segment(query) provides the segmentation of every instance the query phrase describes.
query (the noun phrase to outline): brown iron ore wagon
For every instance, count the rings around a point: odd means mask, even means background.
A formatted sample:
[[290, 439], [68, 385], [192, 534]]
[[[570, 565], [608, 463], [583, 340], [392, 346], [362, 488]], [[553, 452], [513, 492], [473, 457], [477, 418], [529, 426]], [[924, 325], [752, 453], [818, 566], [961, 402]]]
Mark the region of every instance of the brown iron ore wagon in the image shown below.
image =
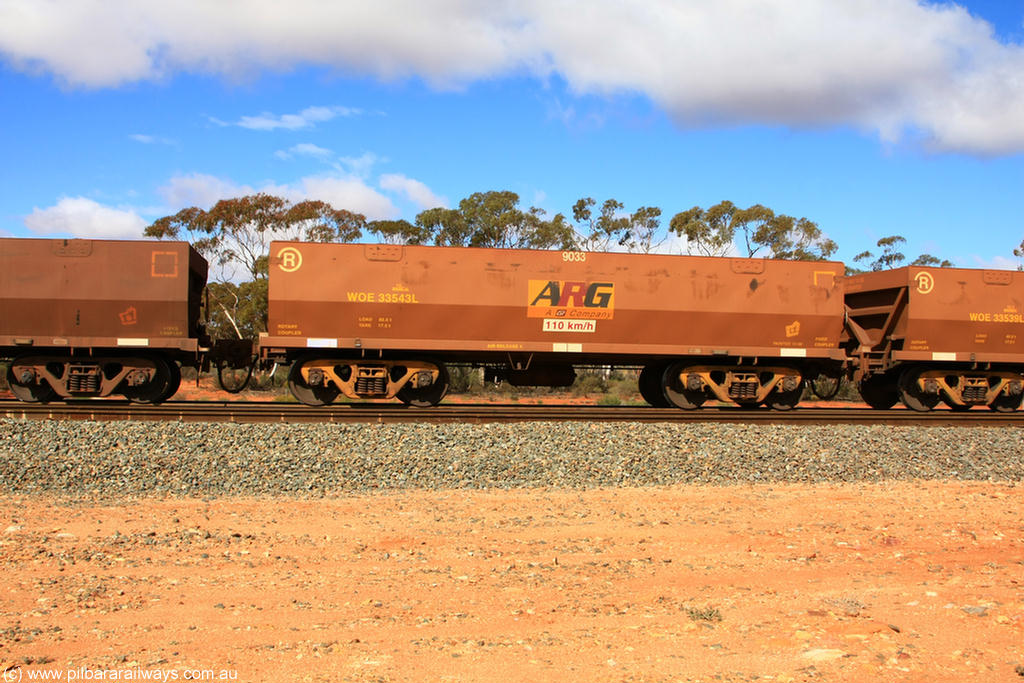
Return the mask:
[[820, 375], [839, 376], [843, 366], [843, 264], [836, 262], [787, 262], [758, 259], [418, 246], [276, 242], [271, 245], [268, 335], [259, 341], [263, 359], [291, 363], [289, 385], [297, 399], [312, 406], [329, 403], [340, 394], [359, 399], [396, 397], [409, 404], [425, 406], [438, 403], [448, 388], [447, 364], [483, 366], [486, 377], [519, 385], [562, 386], [572, 383], [576, 366], [608, 364], [641, 367], [640, 392], [653, 405], [696, 408], [709, 399], [786, 409], [798, 404], [804, 383]]
[[197, 365], [205, 341], [200, 319], [201, 301], [207, 277], [207, 263], [188, 243], [72, 239], [9, 239], [0, 239], [0, 357], [12, 360], [6, 375], [12, 391], [21, 400], [32, 401], [120, 394], [134, 401], [151, 403], [163, 401], [176, 391], [181, 380], [180, 365]]
[[845, 279], [848, 336], [847, 349], [852, 365], [852, 374], [866, 403], [877, 408], [889, 408], [901, 400], [912, 409], [927, 412], [943, 401], [955, 410], [964, 410], [976, 405], [986, 405], [997, 411], [1013, 411], [1021, 406], [1024, 388], [1024, 273], [1013, 271], [949, 268], [902, 267], [896, 270], [867, 273]]

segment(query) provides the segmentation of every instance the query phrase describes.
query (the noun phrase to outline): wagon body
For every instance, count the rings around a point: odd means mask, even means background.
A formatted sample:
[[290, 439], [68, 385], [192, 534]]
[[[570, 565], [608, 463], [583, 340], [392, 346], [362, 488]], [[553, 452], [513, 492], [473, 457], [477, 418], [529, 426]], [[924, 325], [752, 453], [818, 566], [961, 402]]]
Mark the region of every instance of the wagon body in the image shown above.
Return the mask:
[[1013, 271], [912, 266], [848, 277], [845, 286], [849, 340], [846, 344], [863, 397], [872, 405], [886, 408], [898, 399], [918, 410], [929, 410], [941, 400], [958, 410], [984, 404], [999, 410], [1013, 410], [1020, 404], [1024, 383], [1024, 273]]
[[186, 243], [73, 239], [0, 239], [0, 357], [10, 359], [6, 380], [17, 397], [25, 401], [98, 397], [120, 394], [137, 402], [158, 403], [175, 394], [181, 379], [179, 364], [199, 366], [203, 345], [207, 343], [199, 316], [207, 272], [207, 261]]
[[845, 297], [853, 319], [869, 333], [870, 346], [879, 348], [890, 345], [892, 361], [924, 361], [1001, 362], [1024, 363], [1024, 273], [1014, 271], [949, 268], [905, 267], [888, 271], [866, 273], [846, 278]]
[[207, 273], [207, 261], [185, 242], [38, 239], [0, 238], [0, 345], [6, 354], [43, 347], [80, 348], [156, 347], [195, 352], [198, 344], [201, 299]]
[[484, 365], [485, 376], [519, 385], [565, 386], [576, 376], [572, 366], [617, 364], [643, 367], [641, 391], [652, 404], [663, 405], [663, 384], [687, 385], [667, 402], [694, 408], [713, 394], [721, 400], [758, 403], [786, 389], [785, 405], [798, 401], [803, 379], [842, 362], [842, 264], [683, 256], [382, 245], [281, 243], [271, 244], [268, 335], [259, 342], [263, 358], [293, 362], [291, 384], [298, 399], [313, 405], [331, 401], [336, 390], [352, 397], [391, 397], [430, 404], [444, 391], [414, 401], [400, 392], [410, 380], [422, 389], [444, 379], [443, 363]]
[[261, 342], [264, 349], [331, 348], [354, 350], [425, 351], [480, 359], [493, 354], [562, 354], [581, 359], [599, 358], [607, 362], [654, 355], [801, 357], [836, 358], [842, 327], [843, 304], [839, 282], [843, 264], [681, 256], [376, 245], [277, 243], [271, 245], [268, 337]]

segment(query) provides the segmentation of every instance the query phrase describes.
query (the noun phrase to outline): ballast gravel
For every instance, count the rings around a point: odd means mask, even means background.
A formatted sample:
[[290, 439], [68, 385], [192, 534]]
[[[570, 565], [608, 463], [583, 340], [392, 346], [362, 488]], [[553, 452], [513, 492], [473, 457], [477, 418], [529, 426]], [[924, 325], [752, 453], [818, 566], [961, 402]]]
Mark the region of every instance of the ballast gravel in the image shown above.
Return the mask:
[[328, 496], [338, 493], [387, 489], [466, 489], [639, 487], [691, 483], [721, 484], [786, 482], [804, 483], [931, 479], [1014, 481], [1024, 480], [1023, 430], [1003, 427], [783, 426], [720, 424], [573, 423], [322, 425], [34, 421], [0, 420], [0, 484], [6, 494], [41, 494], [71, 497], [174, 496]]

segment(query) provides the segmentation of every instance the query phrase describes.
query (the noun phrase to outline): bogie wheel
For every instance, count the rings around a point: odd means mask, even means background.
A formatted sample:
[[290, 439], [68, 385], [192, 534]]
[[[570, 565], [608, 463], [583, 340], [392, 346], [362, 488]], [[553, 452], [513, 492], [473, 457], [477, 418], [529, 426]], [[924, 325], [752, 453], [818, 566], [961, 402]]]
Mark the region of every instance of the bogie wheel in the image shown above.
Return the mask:
[[989, 406], [991, 410], [999, 412], [1014, 412], [1020, 408], [1024, 394], [1010, 395], [1004, 393], [1000, 393]]
[[662, 377], [665, 369], [663, 365], [646, 365], [641, 371], [638, 380], [638, 385], [639, 391], [643, 399], [653, 407], [662, 408], [667, 408], [672, 407], [662, 391]]
[[173, 361], [168, 362], [169, 376], [169, 380], [164, 392], [157, 402], [163, 402], [171, 398], [178, 390], [180, 386], [182, 377], [179, 365]]
[[933, 394], [924, 392], [918, 385], [918, 379], [922, 373], [921, 369], [909, 368], [900, 375], [898, 386], [900, 398], [907, 407], [918, 412], [929, 412], [939, 403], [940, 397], [938, 393]]
[[875, 375], [863, 380], [858, 383], [858, 390], [863, 400], [872, 408], [882, 410], [891, 409], [900, 399], [900, 394], [895, 382], [883, 375]]
[[332, 403], [341, 392], [338, 388], [330, 385], [322, 386], [310, 386], [302, 376], [301, 372], [304, 362], [297, 361], [292, 364], [288, 379], [288, 387], [293, 396], [301, 403], [311, 406], [322, 406]]
[[703, 389], [696, 390], [687, 388], [681, 379], [686, 369], [685, 364], [677, 363], [668, 365], [662, 375], [662, 389], [664, 397], [670, 405], [687, 410], [698, 409], [707, 399], [707, 395]]
[[236, 394], [241, 392], [247, 388], [254, 372], [257, 360], [253, 360], [248, 366], [241, 368], [230, 367], [226, 362], [222, 361], [217, 363], [217, 372], [218, 382], [222, 390], [232, 394]]
[[804, 382], [802, 379], [796, 388], [789, 391], [773, 390], [767, 397], [765, 401], [770, 408], [783, 411], [795, 408], [798, 404], [802, 396], [804, 388]]
[[[169, 391], [176, 391], [175, 376], [180, 386], [180, 373], [176, 364], [158, 357], [151, 359], [155, 367], [155, 371], [151, 380], [144, 385], [132, 387], [121, 385], [123, 388], [121, 392], [129, 401], [142, 404], [157, 404], [169, 397]], [[170, 370], [173, 364], [174, 371]]]
[[46, 403], [56, 398], [57, 394], [49, 384], [44, 381], [39, 383], [25, 384], [20, 383], [13, 373], [13, 365], [17, 364], [17, 359], [7, 368], [6, 379], [11, 391], [18, 400], [29, 403]]
[[427, 386], [419, 388], [413, 388], [407, 384], [398, 391], [397, 398], [407, 405], [422, 408], [435, 406], [443, 399], [449, 389], [450, 383], [449, 373], [443, 364], [437, 363], [439, 373], [434, 382]]

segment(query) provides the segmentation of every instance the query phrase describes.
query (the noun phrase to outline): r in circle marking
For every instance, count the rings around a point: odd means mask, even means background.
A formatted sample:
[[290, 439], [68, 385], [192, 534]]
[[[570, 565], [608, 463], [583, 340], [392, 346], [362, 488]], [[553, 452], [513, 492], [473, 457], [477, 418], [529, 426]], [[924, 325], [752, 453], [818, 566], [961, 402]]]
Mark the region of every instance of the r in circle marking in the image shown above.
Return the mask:
[[284, 247], [278, 252], [277, 257], [279, 261], [278, 266], [283, 272], [295, 272], [302, 266], [302, 256], [300, 251], [294, 247]]
[[921, 294], [928, 294], [934, 289], [934, 279], [932, 275], [926, 271], [920, 271], [914, 276], [917, 292]]

